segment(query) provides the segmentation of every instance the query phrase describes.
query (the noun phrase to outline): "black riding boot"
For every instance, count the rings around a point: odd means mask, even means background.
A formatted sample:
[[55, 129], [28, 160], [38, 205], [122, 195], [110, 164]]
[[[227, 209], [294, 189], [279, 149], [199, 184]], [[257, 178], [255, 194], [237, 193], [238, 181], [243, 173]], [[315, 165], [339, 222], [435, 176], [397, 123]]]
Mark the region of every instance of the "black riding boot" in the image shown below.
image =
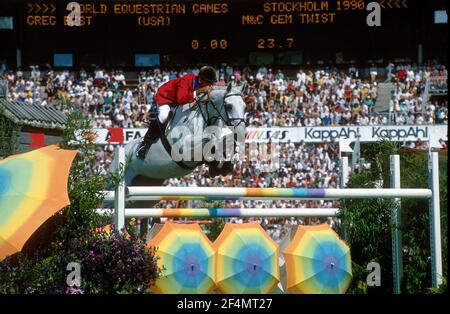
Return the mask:
[[137, 151], [137, 157], [142, 160], [144, 159], [147, 152], [154, 140], [157, 138], [158, 134], [159, 122], [157, 118], [153, 120], [152, 120], [148, 129]]

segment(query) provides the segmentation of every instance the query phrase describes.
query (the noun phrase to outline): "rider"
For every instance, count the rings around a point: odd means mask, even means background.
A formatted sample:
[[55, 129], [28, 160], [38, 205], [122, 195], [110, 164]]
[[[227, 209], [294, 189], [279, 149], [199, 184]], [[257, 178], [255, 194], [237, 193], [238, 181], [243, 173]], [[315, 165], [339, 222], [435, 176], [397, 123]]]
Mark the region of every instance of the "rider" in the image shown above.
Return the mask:
[[158, 109], [158, 118], [151, 121], [150, 125], [137, 152], [137, 157], [143, 160], [151, 144], [158, 135], [157, 129], [160, 124], [164, 124], [167, 120], [169, 116], [171, 106], [181, 106], [193, 102], [199, 93], [209, 93], [216, 82], [216, 70], [210, 66], [203, 66], [200, 70], [198, 76], [194, 74], [187, 74], [180, 78], [173, 79], [165, 83], [159, 87], [155, 96], [154, 97], [154, 101], [157, 105]]

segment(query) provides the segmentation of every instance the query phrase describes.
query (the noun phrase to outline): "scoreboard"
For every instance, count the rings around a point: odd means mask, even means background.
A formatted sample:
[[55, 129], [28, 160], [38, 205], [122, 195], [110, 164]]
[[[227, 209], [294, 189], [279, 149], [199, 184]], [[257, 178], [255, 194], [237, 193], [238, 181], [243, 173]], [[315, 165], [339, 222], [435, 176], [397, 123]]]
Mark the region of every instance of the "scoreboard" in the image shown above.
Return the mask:
[[[405, 51], [416, 50], [417, 40], [417, 15], [420, 9], [413, 0], [378, 0], [381, 10], [381, 26], [368, 26], [367, 19], [371, 11], [368, 7], [370, 0], [180, 0], [12, 0], [1, 0], [1, 5], [14, 16], [14, 42], [30, 55], [37, 55], [51, 51], [69, 52], [83, 56], [107, 56], [111, 62], [121, 62], [120, 57], [129, 58], [135, 53], [153, 53], [201, 59], [207, 58], [220, 59], [256, 53], [280, 56], [294, 52], [309, 60], [324, 58], [346, 60], [376, 58], [385, 46], [386, 56], [400, 54]], [[75, 26], [71, 22], [76, 11], [80, 14]]]

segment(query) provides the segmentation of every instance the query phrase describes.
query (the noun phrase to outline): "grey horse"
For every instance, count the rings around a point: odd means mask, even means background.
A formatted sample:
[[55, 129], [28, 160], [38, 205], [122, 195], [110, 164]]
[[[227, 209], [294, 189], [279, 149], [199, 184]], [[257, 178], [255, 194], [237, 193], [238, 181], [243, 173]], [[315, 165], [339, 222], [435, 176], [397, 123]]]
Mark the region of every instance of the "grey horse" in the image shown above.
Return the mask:
[[[175, 107], [172, 112], [173, 118], [169, 120], [167, 127], [151, 146], [143, 160], [137, 158], [136, 152], [142, 139], [136, 139], [128, 143], [125, 147], [126, 162], [125, 179], [126, 186], [161, 186], [166, 179], [182, 177], [190, 173], [198, 166], [205, 163], [210, 165], [210, 173], [212, 168], [227, 165], [216, 173], [224, 174], [231, 172], [230, 161], [205, 160], [204, 152], [209, 150], [208, 148], [213, 147], [211, 151], [215, 153], [215, 147], [210, 143], [230, 143], [229, 136], [233, 135], [231, 142], [234, 150], [238, 144], [242, 144], [245, 134], [245, 127], [244, 118], [246, 105], [243, 99], [243, 93], [245, 89], [245, 85], [234, 87], [230, 84], [226, 87], [215, 86], [207, 98], [197, 99], [194, 103]], [[137, 207], [150, 207], [154, 206], [154, 201], [134, 201], [126, 205], [130, 208]], [[226, 144], [222, 147], [224, 152], [230, 151]], [[222, 129], [222, 133], [210, 132], [210, 128], [215, 131]], [[215, 137], [214, 142], [209, 136]], [[110, 171], [116, 171], [113, 167]], [[217, 158], [218, 154], [213, 155]], [[148, 223], [144, 220], [144, 224]]]

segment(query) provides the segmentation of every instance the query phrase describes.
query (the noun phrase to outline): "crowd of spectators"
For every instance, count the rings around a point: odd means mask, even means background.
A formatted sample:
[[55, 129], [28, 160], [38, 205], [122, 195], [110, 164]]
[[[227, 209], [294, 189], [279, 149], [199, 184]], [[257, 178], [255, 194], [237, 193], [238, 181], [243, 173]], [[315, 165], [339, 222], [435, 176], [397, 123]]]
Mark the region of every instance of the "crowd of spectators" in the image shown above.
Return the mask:
[[[245, 98], [247, 105], [246, 121], [248, 126], [317, 126], [402, 124], [422, 124], [447, 123], [447, 102], [437, 103], [423, 101], [427, 78], [435, 76], [446, 77], [448, 72], [444, 66], [431, 66], [420, 69], [401, 65], [396, 67], [388, 65], [388, 79], [396, 86], [389, 107], [390, 115], [375, 114], [373, 109], [377, 102], [379, 82], [375, 74], [366, 79], [359, 77], [358, 70], [352, 67], [345, 71], [334, 69], [311, 71], [299, 70], [292, 78], [280, 71], [262, 66], [254, 71], [248, 67], [237, 69], [230, 66], [217, 67], [218, 85], [224, 85], [231, 81], [237, 84], [246, 83], [248, 88]], [[127, 80], [122, 70], [106, 71], [100, 68], [91, 73], [82, 70], [76, 73], [65, 71], [55, 71], [48, 67], [42, 71], [35, 65], [27, 75], [20, 71], [2, 73], [9, 83], [9, 98], [26, 104], [37, 104], [45, 106], [58, 106], [61, 110], [68, 111], [68, 103], [91, 117], [93, 127], [100, 128], [114, 127], [137, 128], [145, 127], [149, 109], [154, 106], [153, 97], [161, 84], [184, 73], [198, 71], [198, 67], [179, 71], [155, 69], [141, 72], [136, 80]], [[260, 147], [247, 148], [245, 156], [250, 156], [235, 165], [234, 174], [209, 178], [207, 166], [200, 166], [191, 174], [182, 178], [166, 180], [166, 184], [172, 186], [220, 186], [334, 188], [338, 187], [339, 166], [337, 162], [339, 153], [337, 144], [324, 142], [316, 144], [296, 143], [289, 142], [273, 144], [280, 153], [277, 171], [268, 171], [267, 161], [261, 160]], [[273, 201], [226, 201], [224, 207], [278, 208], [303, 207], [339, 207], [336, 201], [277, 200]], [[339, 224], [339, 220], [310, 218], [300, 219], [263, 218], [258, 220], [275, 240], [281, 240], [293, 225], [307, 223], [327, 222], [335, 226]], [[112, 161], [112, 146], [98, 147], [96, 158], [99, 168], [106, 172]], [[187, 205], [181, 201], [171, 201], [157, 205], [165, 207], [195, 207], [197, 200]], [[416, 148], [427, 148], [424, 143], [414, 144]], [[235, 219], [238, 223], [243, 219]]]
[[[439, 84], [444, 81], [446, 85], [447, 71], [445, 66], [431, 67], [419, 70], [415, 70], [410, 66], [397, 66], [395, 74], [392, 76], [392, 80], [395, 84], [395, 90], [389, 105], [389, 111], [393, 120], [393, 124], [402, 125], [448, 123], [448, 104], [447, 100], [440, 102], [430, 100], [425, 104], [423, 97], [427, 97], [425, 91], [427, 82], [430, 82], [429, 78], [440, 78]], [[428, 88], [438, 88], [434, 84]]]
[[330, 71], [320, 70], [314, 72], [301, 70], [297, 73], [295, 78], [287, 79], [279, 72], [275, 75], [271, 75], [271, 68], [266, 75], [260, 73], [265, 73], [264, 68], [259, 68], [256, 77], [250, 76], [248, 82], [249, 86], [247, 100], [249, 109], [247, 120], [250, 126], [323, 126], [381, 124], [386, 122], [371, 114], [374, 105], [377, 98], [377, 82], [356, 78], [355, 73], [345, 73], [335, 70]]
[[[346, 125], [421, 124], [448, 123], [447, 103], [424, 103], [423, 97], [426, 80], [431, 77], [447, 78], [446, 66], [431, 66], [422, 68], [400, 65], [395, 67], [390, 63], [388, 73], [389, 78], [395, 85], [395, 90], [389, 105], [389, 114], [375, 114], [373, 109], [378, 97], [378, 82], [375, 75], [366, 79], [359, 77], [357, 69], [351, 67], [346, 71], [335, 69], [299, 71], [293, 77], [289, 77], [280, 70], [274, 71], [270, 68], [263, 66], [253, 70], [248, 67], [239, 69], [228, 66], [217, 67], [218, 85], [224, 85], [231, 81], [237, 84], [247, 83], [246, 101], [247, 105], [246, 121], [248, 126], [333, 126]], [[199, 68], [190, 68], [182, 70], [162, 70], [157, 68], [139, 73], [138, 79], [128, 83], [122, 71], [109, 71], [99, 68], [92, 72], [81, 71], [74, 73], [67, 71], [54, 71], [49, 67], [41, 72], [38, 66], [33, 66], [26, 78], [23, 71], [10, 71], [3, 74], [9, 82], [9, 97], [20, 102], [47, 105], [69, 103], [82, 110], [90, 116], [94, 127], [145, 127], [148, 109], [153, 106], [153, 97], [160, 85], [171, 79], [189, 72], [197, 73]], [[445, 81], [441, 79], [439, 84]]]

